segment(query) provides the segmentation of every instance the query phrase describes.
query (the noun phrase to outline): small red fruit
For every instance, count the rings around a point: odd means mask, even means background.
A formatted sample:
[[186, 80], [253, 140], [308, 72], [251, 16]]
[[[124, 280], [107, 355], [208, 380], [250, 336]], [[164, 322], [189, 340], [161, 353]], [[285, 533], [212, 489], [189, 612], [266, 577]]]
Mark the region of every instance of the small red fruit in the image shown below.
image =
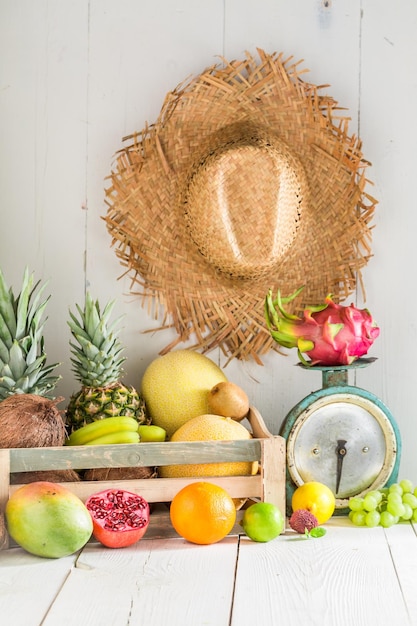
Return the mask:
[[316, 517], [309, 511], [304, 509], [297, 509], [292, 515], [289, 520], [289, 524], [292, 529], [301, 534], [305, 534], [305, 531], [309, 532], [314, 528], [318, 526], [318, 521]]
[[89, 496], [85, 504], [93, 520], [93, 536], [106, 547], [113, 548], [120, 548], [129, 546], [137, 542], [144, 536], [149, 523], [150, 511], [148, 502], [139, 495], [120, 489], [108, 489]]

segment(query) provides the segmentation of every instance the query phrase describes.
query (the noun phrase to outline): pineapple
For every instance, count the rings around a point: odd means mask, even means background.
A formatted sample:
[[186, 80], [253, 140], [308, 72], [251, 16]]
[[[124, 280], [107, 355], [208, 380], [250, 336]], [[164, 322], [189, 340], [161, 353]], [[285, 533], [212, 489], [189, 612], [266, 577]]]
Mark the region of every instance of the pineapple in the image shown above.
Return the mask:
[[43, 317], [49, 297], [42, 301], [41, 298], [45, 285], [36, 292], [39, 282], [34, 285], [34, 276], [25, 268], [20, 294], [16, 298], [12, 289], [7, 287], [3, 274], [0, 269], [0, 401], [14, 394], [32, 394], [49, 397], [61, 377], [50, 375], [59, 364], [47, 365], [44, 347], [43, 329], [46, 321]]
[[135, 417], [140, 425], [148, 421], [144, 402], [141, 395], [131, 386], [127, 386], [121, 383], [122, 365], [125, 360], [121, 355], [123, 348], [114, 330], [119, 320], [110, 324], [109, 320], [115, 301], [109, 302], [101, 313], [98, 301], [94, 301], [87, 292], [84, 310], [77, 304], [79, 319], [70, 311], [70, 318], [68, 322], [74, 341], [70, 342], [72, 357], [73, 372], [82, 385], [81, 390], [71, 396], [66, 413], [66, 423], [69, 434], [88, 423], [110, 417], [126, 415]]

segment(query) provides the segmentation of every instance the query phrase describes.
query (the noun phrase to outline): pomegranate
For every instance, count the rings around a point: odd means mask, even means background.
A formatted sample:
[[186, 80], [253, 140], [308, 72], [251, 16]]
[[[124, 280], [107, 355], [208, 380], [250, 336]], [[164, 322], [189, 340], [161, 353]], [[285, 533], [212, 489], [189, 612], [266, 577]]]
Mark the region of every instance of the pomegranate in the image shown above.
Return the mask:
[[101, 543], [107, 547], [114, 548], [120, 548], [132, 545], [141, 539], [145, 533], [149, 524], [150, 510], [148, 502], [139, 495], [120, 489], [108, 489], [91, 495], [85, 503], [93, 521], [93, 536]]
[[47, 481], [37, 481], [23, 486], [16, 490], [10, 497], [6, 505], [5, 514], [9, 534], [18, 544], [28, 552], [45, 558], [58, 558], [72, 554], [82, 548], [91, 537], [93, 526], [91, 517], [83, 502], [74, 494], [60, 484]]

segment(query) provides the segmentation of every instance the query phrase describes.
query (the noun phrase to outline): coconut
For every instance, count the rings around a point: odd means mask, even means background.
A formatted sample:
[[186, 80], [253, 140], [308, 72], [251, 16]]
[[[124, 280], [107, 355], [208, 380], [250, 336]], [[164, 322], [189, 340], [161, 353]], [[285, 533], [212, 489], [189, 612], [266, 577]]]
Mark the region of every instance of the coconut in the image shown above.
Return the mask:
[[[33, 448], [59, 446], [63, 446], [66, 435], [64, 422], [61, 414], [56, 405], [63, 401], [63, 396], [53, 400], [34, 394], [14, 394], [0, 402], [0, 448]], [[41, 480], [46, 480], [52, 482], [68, 482], [79, 481], [80, 477], [74, 470], [66, 469], [15, 473], [11, 475], [11, 484], [18, 484], [29, 483]]]
[[22, 448], [63, 446], [66, 437], [64, 421], [56, 405], [65, 399], [61, 397], [53, 400], [34, 394], [14, 394], [0, 402], [0, 448]]
[[125, 480], [156, 478], [157, 474], [155, 468], [149, 467], [136, 467], [110, 468], [97, 468], [86, 470], [84, 474], [84, 480], [91, 481]]
[[19, 472], [11, 474], [10, 484], [14, 485], [19, 484], [26, 484], [34, 482], [43, 481], [60, 483], [63, 482], [78, 482], [81, 480], [79, 474], [75, 471], [71, 469], [67, 469], [63, 470], [48, 470], [28, 472]]

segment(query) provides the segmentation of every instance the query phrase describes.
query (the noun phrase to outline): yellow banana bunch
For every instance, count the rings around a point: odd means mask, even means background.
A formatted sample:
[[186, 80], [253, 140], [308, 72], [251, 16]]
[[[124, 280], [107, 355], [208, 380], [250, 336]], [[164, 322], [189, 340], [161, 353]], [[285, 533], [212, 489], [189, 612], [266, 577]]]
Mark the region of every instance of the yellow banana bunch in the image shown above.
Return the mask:
[[122, 443], [137, 443], [141, 440], [138, 431], [138, 423], [133, 417], [123, 416], [117, 416], [95, 421], [80, 428], [73, 432], [66, 440], [65, 445], [73, 446], [86, 445], [98, 445]]

